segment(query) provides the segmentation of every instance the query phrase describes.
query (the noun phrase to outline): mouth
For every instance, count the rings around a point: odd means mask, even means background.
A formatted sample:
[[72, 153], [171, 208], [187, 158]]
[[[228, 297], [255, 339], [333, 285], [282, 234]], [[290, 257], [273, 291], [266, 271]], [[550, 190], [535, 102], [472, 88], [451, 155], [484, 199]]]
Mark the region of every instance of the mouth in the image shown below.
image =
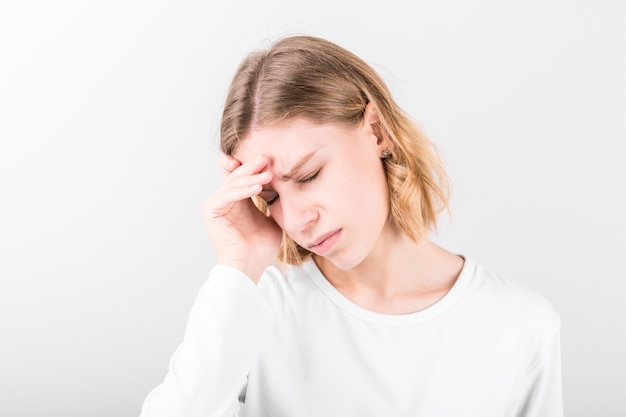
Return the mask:
[[309, 244], [307, 248], [318, 255], [322, 255], [331, 249], [331, 248], [340, 236], [342, 229], [336, 229], [317, 238], [313, 243]]

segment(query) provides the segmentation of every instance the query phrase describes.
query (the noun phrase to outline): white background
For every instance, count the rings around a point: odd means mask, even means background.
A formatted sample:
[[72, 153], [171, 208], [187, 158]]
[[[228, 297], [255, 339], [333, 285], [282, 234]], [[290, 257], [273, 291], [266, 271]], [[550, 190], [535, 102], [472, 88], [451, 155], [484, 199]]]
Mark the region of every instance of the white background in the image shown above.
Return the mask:
[[545, 295], [561, 314], [565, 408], [567, 416], [626, 416], [626, 229], [625, 28], [619, 2], [591, 1], [361, 1], [122, 1], [92, 2], [63, 0], [51, 2], [12, 1], [0, 5], [0, 416], [137, 416], [146, 393], [163, 379], [170, 356], [182, 337], [187, 313], [214, 260], [199, 214], [201, 204], [221, 181], [216, 167], [218, 126], [227, 83], [245, 53], [285, 34], [303, 33], [323, 36], [352, 50], [379, 70], [401, 103], [440, 146], [455, 185], [451, 221], [443, 221], [437, 242], [515, 279]]

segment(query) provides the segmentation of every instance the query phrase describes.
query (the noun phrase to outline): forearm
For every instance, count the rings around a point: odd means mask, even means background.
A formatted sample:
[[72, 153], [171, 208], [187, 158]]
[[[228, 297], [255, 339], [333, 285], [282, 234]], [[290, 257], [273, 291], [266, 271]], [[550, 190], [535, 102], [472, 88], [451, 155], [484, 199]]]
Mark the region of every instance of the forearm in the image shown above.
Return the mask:
[[153, 417], [157, 416], [180, 417], [193, 415], [218, 416], [234, 415], [234, 410], [238, 409], [238, 395], [245, 386], [246, 379], [263, 336], [272, 319], [272, 314], [268, 303], [253, 282], [239, 270], [219, 264], [212, 269], [210, 276], [198, 295], [190, 314], [183, 342], [172, 357], [168, 374], [162, 384], [155, 388], [145, 400], [142, 410], [142, 417]]

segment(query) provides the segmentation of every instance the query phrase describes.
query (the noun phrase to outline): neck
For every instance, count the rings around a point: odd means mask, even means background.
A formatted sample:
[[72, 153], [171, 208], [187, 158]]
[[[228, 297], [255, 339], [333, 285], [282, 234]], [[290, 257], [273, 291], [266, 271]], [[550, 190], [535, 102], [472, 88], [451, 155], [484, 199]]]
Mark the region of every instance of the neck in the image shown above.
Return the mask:
[[427, 240], [419, 243], [412, 242], [405, 234], [382, 238], [370, 255], [352, 269], [346, 270], [339, 269], [326, 259], [317, 256], [313, 257], [320, 269], [332, 285], [336, 287], [341, 293], [356, 304], [373, 311], [391, 314], [401, 314], [413, 312], [426, 308], [441, 299], [452, 287], [462, 268], [463, 262], [462, 258], [447, 251]]

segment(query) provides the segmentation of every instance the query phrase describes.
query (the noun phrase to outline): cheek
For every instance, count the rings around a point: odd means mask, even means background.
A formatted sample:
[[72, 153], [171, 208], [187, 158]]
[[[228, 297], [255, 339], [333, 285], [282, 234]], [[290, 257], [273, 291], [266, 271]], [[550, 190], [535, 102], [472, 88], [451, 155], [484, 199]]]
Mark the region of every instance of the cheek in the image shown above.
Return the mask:
[[280, 199], [274, 203], [270, 206], [269, 207], [269, 214], [274, 221], [280, 228], [284, 230], [283, 223], [283, 213], [282, 208], [280, 203]]
[[346, 176], [339, 191], [341, 198], [346, 199], [350, 199], [354, 205], [360, 206], [362, 210], [365, 206], [378, 206], [388, 200], [387, 196], [388, 192], [386, 176], [382, 165], [379, 169], [371, 169], [367, 170], [363, 169], [359, 171], [355, 170], [351, 174]]

